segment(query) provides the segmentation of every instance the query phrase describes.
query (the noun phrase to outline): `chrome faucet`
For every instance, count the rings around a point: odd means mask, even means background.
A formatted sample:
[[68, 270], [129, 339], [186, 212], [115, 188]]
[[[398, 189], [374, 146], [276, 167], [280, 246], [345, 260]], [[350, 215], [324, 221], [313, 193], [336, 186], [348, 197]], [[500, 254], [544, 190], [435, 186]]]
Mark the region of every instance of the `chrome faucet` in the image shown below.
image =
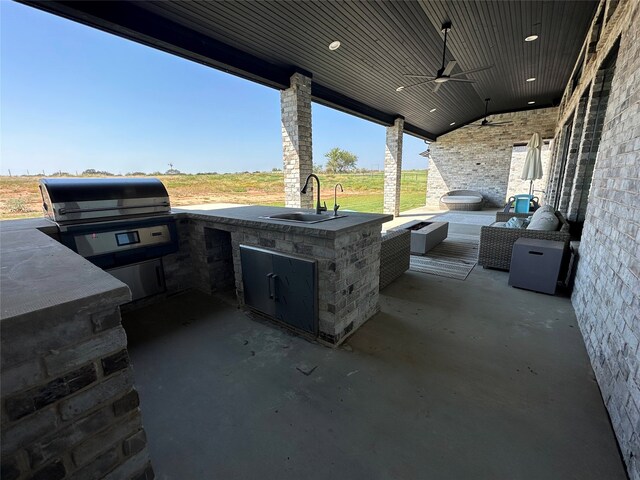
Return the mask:
[[317, 197], [316, 214], [320, 214], [324, 211], [327, 211], [326, 202], [324, 202], [324, 206], [321, 206], [320, 201], [320, 183], [319, 178], [313, 173], [308, 176], [302, 189], [301, 190], [301, 194], [306, 194], [308, 185], [310, 178], [315, 178], [318, 187], [317, 192]]
[[342, 185], [339, 183], [337, 183], [334, 188], [334, 204], [333, 208], [334, 212], [334, 216], [337, 216], [338, 208], [339, 210], [340, 205], [337, 204], [337, 188], [340, 187], [340, 191], [342, 192], [344, 191]]

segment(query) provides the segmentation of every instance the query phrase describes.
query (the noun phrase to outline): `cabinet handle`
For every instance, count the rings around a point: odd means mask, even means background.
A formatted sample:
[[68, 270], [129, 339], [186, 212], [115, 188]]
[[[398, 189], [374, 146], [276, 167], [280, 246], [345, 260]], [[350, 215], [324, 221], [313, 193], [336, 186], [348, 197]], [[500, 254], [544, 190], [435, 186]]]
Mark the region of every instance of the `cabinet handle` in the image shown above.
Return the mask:
[[158, 286], [158, 287], [162, 288], [163, 284], [162, 279], [161, 268], [160, 266], [156, 266], [156, 275]]
[[273, 290], [273, 297], [274, 301], [278, 301], [277, 285], [277, 281], [278, 277], [276, 274], [272, 274]]
[[268, 291], [268, 295], [270, 299], [274, 299], [273, 291], [272, 290], [271, 281], [273, 274], [274, 273], [270, 273], [268, 274], [267, 275]]

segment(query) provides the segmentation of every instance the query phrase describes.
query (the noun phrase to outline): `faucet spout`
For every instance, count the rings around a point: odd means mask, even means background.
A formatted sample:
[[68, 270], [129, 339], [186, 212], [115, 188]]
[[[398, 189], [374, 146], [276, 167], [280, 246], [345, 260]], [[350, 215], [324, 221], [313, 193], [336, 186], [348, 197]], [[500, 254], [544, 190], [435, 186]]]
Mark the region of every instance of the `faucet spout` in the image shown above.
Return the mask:
[[321, 207], [320, 200], [320, 181], [317, 175], [313, 174], [309, 174], [302, 189], [301, 188], [301, 193], [306, 194], [310, 178], [315, 178], [317, 185], [317, 195], [316, 214], [321, 214], [321, 212], [327, 210], [326, 203]]
[[342, 186], [341, 183], [337, 183], [334, 188], [334, 206], [333, 208], [334, 212], [334, 216], [337, 216], [338, 208], [339, 210], [340, 205], [337, 204], [337, 188], [340, 187], [340, 191], [342, 192], [344, 191]]

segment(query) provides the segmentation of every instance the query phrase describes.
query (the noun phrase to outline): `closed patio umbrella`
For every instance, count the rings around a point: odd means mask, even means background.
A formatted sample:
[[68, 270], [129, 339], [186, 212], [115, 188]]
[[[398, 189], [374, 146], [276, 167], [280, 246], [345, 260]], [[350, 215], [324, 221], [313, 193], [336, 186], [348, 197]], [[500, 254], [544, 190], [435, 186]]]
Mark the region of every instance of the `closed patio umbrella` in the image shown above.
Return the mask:
[[540, 134], [534, 133], [527, 145], [527, 153], [522, 174], [521, 179], [530, 181], [530, 186], [529, 195], [532, 195], [533, 187], [533, 181], [542, 178], [543, 174], [543, 171], [541, 159], [541, 148], [542, 144]]

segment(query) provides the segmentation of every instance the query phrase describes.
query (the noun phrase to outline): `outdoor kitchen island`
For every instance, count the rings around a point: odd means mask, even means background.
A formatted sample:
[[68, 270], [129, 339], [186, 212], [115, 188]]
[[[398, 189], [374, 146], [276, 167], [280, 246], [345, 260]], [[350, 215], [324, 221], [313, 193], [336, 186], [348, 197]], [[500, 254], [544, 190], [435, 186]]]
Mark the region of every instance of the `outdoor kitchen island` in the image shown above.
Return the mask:
[[[105, 478], [129, 478], [152, 474], [137, 393], [128, 354], [126, 335], [121, 325], [120, 306], [130, 301], [131, 295], [126, 285], [56, 240], [57, 226], [45, 218], [2, 222], [0, 226], [1, 245], [2, 411], [3, 476], [10, 473], [16, 478], [34, 474], [57, 476], [103, 472]], [[174, 211], [179, 239], [179, 251], [163, 257], [167, 294], [192, 288], [212, 292], [227, 285], [235, 286], [240, 304], [244, 303], [243, 273], [240, 256], [241, 244], [314, 261], [317, 289], [317, 338], [324, 343], [336, 346], [378, 311], [379, 261], [382, 223], [391, 219], [389, 215], [349, 213], [343, 217], [312, 224], [302, 224], [260, 218], [294, 209], [251, 206], [208, 211]]]
[[[264, 218], [275, 214], [297, 211], [289, 208], [258, 206], [249, 206], [214, 210], [174, 210], [177, 215], [180, 250], [164, 259], [167, 289], [196, 288], [208, 293], [233, 283], [240, 305], [246, 304], [240, 246], [259, 248], [288, 256], [315, 261], [317, 293], [317, 336], [320, 341], [336, 346], [378, 311], [378, 294], [380, 259], [381, 224], [393, 218], [389, 215], [348, 212], [342, 217], [314, 223], [302, 223]], [[332, 215], [325, 213], [317, 217], [325, 219]], [[254, 276], [258, 272], [248, 272]]]

